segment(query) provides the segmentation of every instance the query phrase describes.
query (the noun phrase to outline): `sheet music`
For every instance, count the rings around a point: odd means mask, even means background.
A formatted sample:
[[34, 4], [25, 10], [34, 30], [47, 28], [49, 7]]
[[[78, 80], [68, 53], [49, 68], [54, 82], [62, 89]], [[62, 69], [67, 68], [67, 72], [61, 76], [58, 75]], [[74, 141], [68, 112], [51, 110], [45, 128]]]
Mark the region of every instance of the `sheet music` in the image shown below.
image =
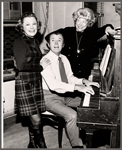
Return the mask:
[[109, 44], [108, 44], [105, 50], [105, 52], [102, 60], [100, 65], [100, 69], [102, 73], [103, 77], [105, 74], [108, 63], [111, 52], [111, 48]]

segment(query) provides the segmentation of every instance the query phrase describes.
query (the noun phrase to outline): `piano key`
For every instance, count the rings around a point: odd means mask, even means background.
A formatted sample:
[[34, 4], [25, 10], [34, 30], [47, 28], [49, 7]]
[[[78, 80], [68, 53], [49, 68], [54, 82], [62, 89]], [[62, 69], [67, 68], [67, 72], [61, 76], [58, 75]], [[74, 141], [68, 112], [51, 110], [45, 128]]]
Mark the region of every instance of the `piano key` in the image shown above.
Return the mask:
[[90, 94], [85, 94], [83, 104], [83, 106], [87, 106], [88, 108], [90, 101]]

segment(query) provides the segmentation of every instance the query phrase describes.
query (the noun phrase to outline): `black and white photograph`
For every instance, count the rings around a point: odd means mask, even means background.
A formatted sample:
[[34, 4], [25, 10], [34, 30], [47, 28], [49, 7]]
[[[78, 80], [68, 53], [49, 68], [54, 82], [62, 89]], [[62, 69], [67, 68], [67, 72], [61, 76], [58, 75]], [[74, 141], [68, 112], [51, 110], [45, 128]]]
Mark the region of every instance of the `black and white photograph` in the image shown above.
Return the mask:
[[104, 149], [117, 148], [121, 148], [121, 74], [121, 1], [114, 1], [61, 1], [2, 1], [1, 6], [1, 88], [1, 148], [12, 149], [44, 148], [49, 149], [64, 149], [81, 148], [85, 149], [90, 148]]

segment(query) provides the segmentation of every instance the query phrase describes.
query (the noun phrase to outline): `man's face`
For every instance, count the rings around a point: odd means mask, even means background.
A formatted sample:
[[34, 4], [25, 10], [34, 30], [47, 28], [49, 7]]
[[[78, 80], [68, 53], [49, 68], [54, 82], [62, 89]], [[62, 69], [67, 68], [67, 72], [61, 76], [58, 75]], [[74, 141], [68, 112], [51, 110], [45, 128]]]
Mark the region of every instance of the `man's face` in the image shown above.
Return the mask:
[[50, 38], [50, 44], [49, 44], [51, 51], [57, 55], [59, 55], [64, 45], [63, 38], [64, 37], [60, 34], [56, 35], [55, 33], [51, 35]]
[[88, 23], [89, 22], [85, 19], [81, 17], [79, 17], [76, 22], [76, 30], [80, 32], [84, 31], [87, 27]]

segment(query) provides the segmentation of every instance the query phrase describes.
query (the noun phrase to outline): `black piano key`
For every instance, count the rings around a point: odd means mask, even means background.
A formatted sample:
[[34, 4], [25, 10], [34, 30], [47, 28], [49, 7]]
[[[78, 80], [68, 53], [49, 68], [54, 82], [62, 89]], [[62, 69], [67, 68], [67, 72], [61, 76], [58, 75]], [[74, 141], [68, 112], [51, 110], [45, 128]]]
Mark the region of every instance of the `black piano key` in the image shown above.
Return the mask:
[[89, 108], [92, 108], [99, 109], [99, 97], [91, 97], [90, 100]]

